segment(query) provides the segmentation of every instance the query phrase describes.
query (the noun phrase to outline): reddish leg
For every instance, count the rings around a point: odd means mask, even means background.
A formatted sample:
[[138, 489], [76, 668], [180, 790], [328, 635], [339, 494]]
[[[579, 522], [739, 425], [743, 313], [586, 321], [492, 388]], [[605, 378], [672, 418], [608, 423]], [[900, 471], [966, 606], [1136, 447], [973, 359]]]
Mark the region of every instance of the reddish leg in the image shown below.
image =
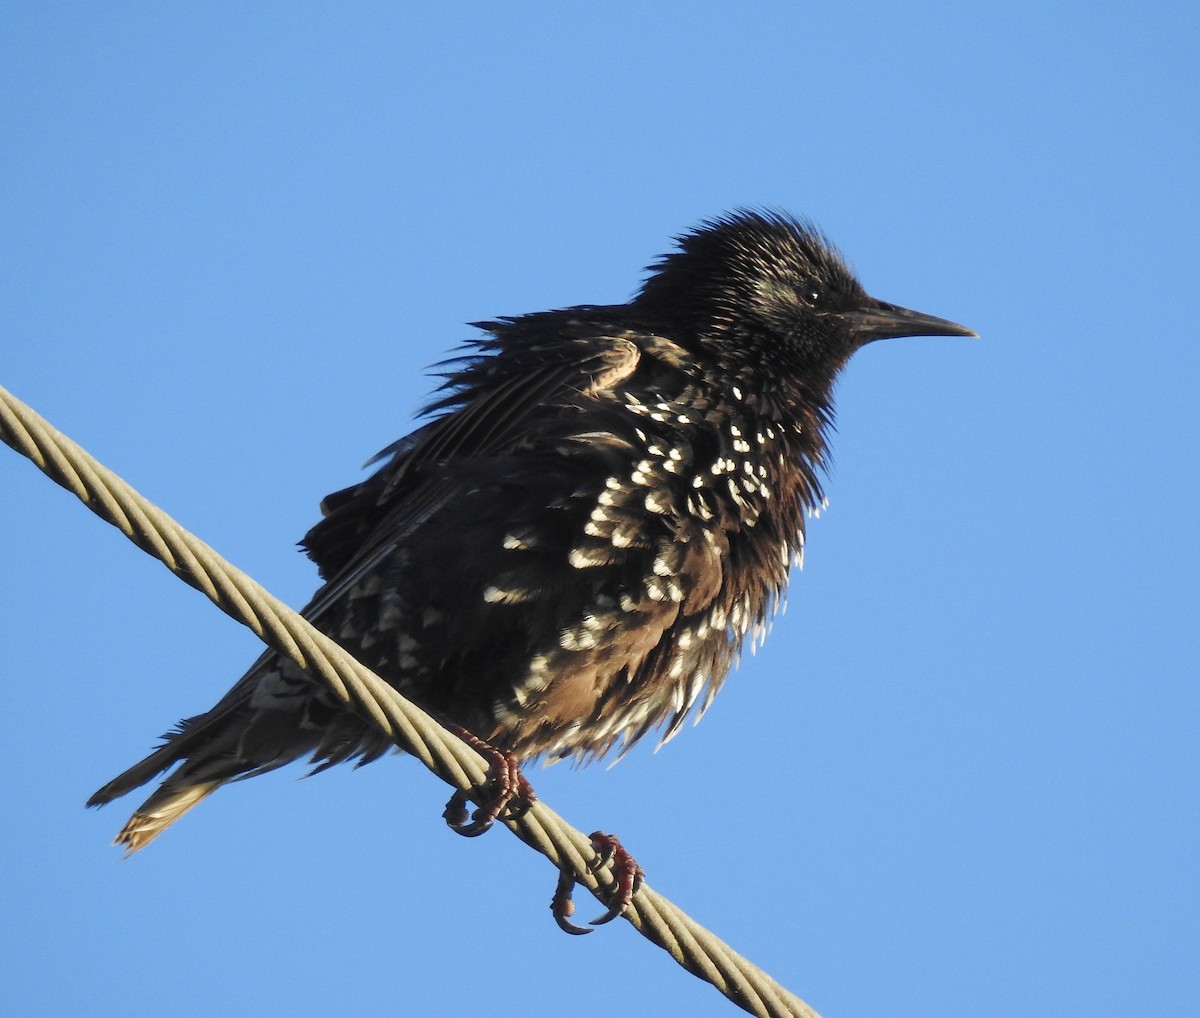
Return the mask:
[[[592, 921], [591, 925], [596, 926], [609, 922], [622, 914], [644, 882], [644, 871], [615, 836], [597, 831], [589, 837], [597, 852], [596, 858], [589, 868], [594, 871], [606, 864], [611, 864], [614, 872], [615, 883], [607, 911]], [[575, 909], [572, 893], [574, 881], [570, 873], [562, 870], [551, 905], [552, 914], [560, 928], [574, 936], [589, 933], [590, 929], [578, 926], [570, 921]]]
[[513, 819], [527, 811], [537, 800], [536, 794], [520, 769], [520, 763], [514, 754], [496, 748], [460, 726], [448, 725], [446, 727], [488, 759], [490, 779], [489, 798], [468, 815], [467, 805], [470, 800], [466, 792], [456, 791], [446, 805], [443, 816], [449, 826], [462, 836], [473, 837], [485, 833], [501, 815]]
[[604, 914], [592, 921], [593, 926], [607, 923], [621, 915], [644, 882], [644, 870], [622, 845], [616, 836], [597, 831], [590, 835], [590, 839], [597, 849], [598, 855], [594, 870], [605, 864], [611, 863], [616, 881], [608, 909]]

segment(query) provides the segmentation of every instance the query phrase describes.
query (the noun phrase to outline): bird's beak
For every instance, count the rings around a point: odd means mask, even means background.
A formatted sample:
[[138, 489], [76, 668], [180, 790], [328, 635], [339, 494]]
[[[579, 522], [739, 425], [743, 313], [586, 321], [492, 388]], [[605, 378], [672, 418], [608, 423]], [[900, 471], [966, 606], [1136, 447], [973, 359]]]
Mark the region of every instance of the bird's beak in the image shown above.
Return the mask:
[[977, 333], [963, 326], [950, 321], [872, 299], [869, 305], [842, 315], [861, 345], [878, 339], [919, 336], [958, 336], [978, 338]]

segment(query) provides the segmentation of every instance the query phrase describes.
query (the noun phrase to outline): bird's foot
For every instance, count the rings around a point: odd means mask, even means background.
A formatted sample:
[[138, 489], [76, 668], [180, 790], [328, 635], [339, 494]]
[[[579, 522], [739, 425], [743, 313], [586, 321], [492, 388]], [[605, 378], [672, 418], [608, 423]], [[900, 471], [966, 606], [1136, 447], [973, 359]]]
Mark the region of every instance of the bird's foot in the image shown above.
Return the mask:
[[489, 797], [472, 812], [468, 813], [467, 805], [470, 800], [469, 794], [457, 790], [447, 803], [443, 816], [450, 828], [465, 837], [475, 837], [485, 832], [500, 818], [514, 819], [524, 814], [537, 800], [536, 793], [521, 771], [519, 761], [513, 753], [500, 750], [461, 727], [450, 724], [449, 729], [489, 761]]
[[[608, 923], [622, 914], [644, 882], [644, 871], [615, 836], [598, 831], [589, 836], [597, 856], [588, 868], [594, 872], [606, 864], [612, 863], [615, 881], [606, 912], [590, 922], [592, 927]], [[590, 928], [581, 927], [569, 921], [575, 910], [572, 894], [575, 882], [571, 872], [562, 870], [551, 904], [551, 910], [556, 922], [563, 931], [573, 935], [580, 935], [592, 932]]]

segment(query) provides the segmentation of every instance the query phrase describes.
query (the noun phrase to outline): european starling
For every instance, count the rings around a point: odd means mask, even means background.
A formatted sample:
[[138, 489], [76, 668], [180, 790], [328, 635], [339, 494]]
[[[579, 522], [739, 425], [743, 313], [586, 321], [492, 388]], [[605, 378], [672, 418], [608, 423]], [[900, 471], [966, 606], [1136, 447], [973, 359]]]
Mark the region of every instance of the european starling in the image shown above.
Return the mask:
[[[924, 335], [973, 336], [962, 326], [870, 298], [837, 252], [812, 225], [777, 213], [741, 211], [701, 224], [651, 267], [643, 287], [628, 304], [578, 307], [483, 322], [466, 355], [452, 361], [425, 424], [378, 455], [383, 464], [370, 478], [323, 501], [323, 518], [302, 540], [325, 582], [302, 614], [408, 697], [517, 762], [540, 756], [584, 762], [627, 749], [655, 728], [664, 742], [708, 707], [744, 641], [760, 636], [803, 549], [806, 513], [823, 505], [821, 474], [833, 419], [832, 386], [855, 350], [879, 338]], [[210, 711], [180, 723], [160, 748], [95, 793], [88, 805], [104, 804], [179, 764], [120, 831], [116, 842], [135, 852], [221, 785], [310, 756], [318, 771], [353, 758], [361, 764], [380, 758], [393, 744], [287, 660], [267, 652]]]

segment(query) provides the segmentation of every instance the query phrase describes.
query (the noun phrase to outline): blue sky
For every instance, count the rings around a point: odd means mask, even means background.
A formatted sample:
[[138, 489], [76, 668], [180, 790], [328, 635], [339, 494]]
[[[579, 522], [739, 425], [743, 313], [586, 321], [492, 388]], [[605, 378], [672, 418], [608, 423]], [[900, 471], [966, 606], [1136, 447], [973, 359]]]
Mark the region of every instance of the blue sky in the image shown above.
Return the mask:
[[[814, 218], [838, 242], [874, 295], [969, 324], [983, 340], [911, 339], [868, 347], [842, 379], [829, 511], [811, 526], [806, 565], [764, 650], [741, 665], [704, 721], [657, 754], [641, 746], [616, 768], [532, 770], [541, 796], [580, 828], [618, 831], [659, 889], [829, 1017], [1186, 1014], [1200, 1005], [1198, 951], [1197, 428], [1197, 12], [1194, 4], [743, 4], [449, 4], [418, 12], [387, 4], [44, 4], [8, 4], [0, 16], [0, 381], [290, 604], [306, 601], [316, 573], [295, 548], [324, 494], [355, 480], [361, 462], [405, 431], [431, 384], [425, 372], [486, 316], [625, 299], [675, 233], [735, 205], [772, 205]], [[9, 721], [0, 748], [3, 991], [11, 1014], [327, 1015], [332, 1013], [733, 1014], [734, 1008], [620, 923], [584, 939], [562, 936], [548, 917], [553, 870], [502, 830], [469, 842], [441, 825], [446, 790], [409, 759], [298, 781], [299, 767], [226, 789], [128, 863], [108, 843], [136, 798], [95, 813], [81, 803], [179, 718], [208, 708], [258, 652], [257, 642], [16, 456], [0, 449], [0, 657]]]

